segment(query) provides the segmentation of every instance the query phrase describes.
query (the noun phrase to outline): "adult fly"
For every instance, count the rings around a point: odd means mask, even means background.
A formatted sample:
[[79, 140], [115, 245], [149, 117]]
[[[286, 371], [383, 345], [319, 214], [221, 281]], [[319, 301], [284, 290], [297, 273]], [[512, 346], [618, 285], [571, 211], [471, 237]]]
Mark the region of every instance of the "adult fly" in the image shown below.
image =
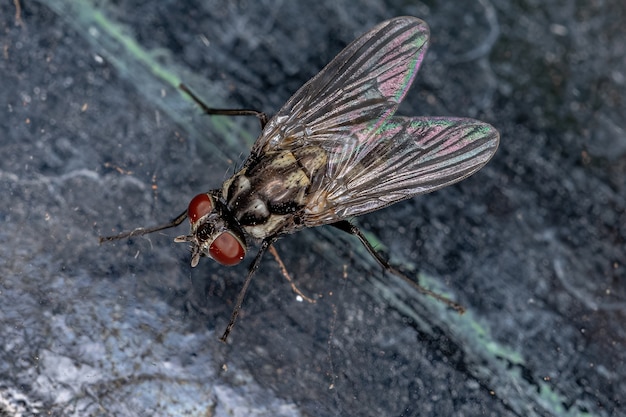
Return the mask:
[[371, 212], [417, 195], [433, 191], [465, 179], [483, 167], [495, 153], [499, 142], [499, 133], [490, 125], [473, 119], [446, 117], [402, 117], [394, 115], [411, 84], [426, 52], [430, 31], [426, 23], [416, 17], [399, 17], [381, 23], [351, 43], [314, 77], [300, 88], [272, 118], [268, 119], [264, 113], [253, 110], [212, 109], [207, 106], [186, 87], [180, 86], [209, 115], [252, 115], [260, 119], [262, 130], [242, 168], [219, 188], [194, 196], [185, 211], [167, 224], [99, 238], [101, 242], [137, 236], [177, 226], [188, 217], [191, 233], [175, 238], [175, 242], [185, 242], [191, 244], [191, 266], [196, 267], [201, 257], [208, 257], [224, 265], [236, 265], [245, 258], [248, 240], [261, 240], [260, 248], [250, 266], [227, 327], [220, 340], [226, 340], [236, 321], [247, 289], [264, 253], [280, 237], [308, 227], [330, 225], [356, 236], [382, 267], [412, 284], [420, 291], [443, 301], [462, 312], [462, 307], [446, 298], [421, 287], [379, 254], [359, 229], [345, 219]]

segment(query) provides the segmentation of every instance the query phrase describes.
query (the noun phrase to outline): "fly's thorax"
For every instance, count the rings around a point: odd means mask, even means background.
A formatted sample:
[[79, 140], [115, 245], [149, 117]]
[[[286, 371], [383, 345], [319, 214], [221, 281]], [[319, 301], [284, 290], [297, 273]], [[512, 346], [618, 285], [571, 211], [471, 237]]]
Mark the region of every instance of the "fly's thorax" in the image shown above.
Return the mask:
[[230, 211], [245, 231], [256, 238], [263, 238], [273, 235], [291, 232], [303, 227], [300, 215], [308, 203], [308, 195], [312, 186], [319, 183], [326, 169], [327, 153], [317, 146], [307, 146], [289, 150], [280, 150], [266, 153], [249, 159], [244, 168], [238, 172], [224, 184], [223, 194]]
[[189, 235], [176, 237], [175, 242], [191, 242], [192, 257], [191, 264], [194, 268], [198, 264], [200, 256], [207, 256], [224, 265], [235, 265], [245, 258], [246, 246], [244, 232], [221, 199], [221, 193], [218, 189], [206, 193], [200, 194], [194, 197], [189, 204], [187, 213], [191, 227]]

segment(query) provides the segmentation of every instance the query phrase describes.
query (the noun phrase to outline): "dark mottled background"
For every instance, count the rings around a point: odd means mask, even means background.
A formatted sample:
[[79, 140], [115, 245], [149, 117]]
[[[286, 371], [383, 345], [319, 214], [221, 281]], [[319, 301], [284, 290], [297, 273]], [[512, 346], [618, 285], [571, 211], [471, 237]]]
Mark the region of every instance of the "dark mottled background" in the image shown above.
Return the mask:
[[[196, 1], [128, 1], [14, 0], [0, 4], [0, 128], [0, 415], [119, 416], [619, 416], [626, 396], [626, 244], [626, 104], [626, 4], [622, 0], [552, 1], [521, 0], [344, 2]], [[298, 302], [270, 256], [264, 262], [249, 291], [242, 317], [227, 345], [219, 342], [247, 265], [226, 269], [206, 260], [192, 271], [187, 248], [171, 240], [187, 228], [100, 246], [97, 235], [163, 222], [181, 212], [194, 194], [218, 186], [244, 158], [259, 129], [257, 121], [206, 117], [174, 87], [184, 80], [212, 106], [259, 108], [271, 114], [351, 40], [385, 18], [406, 14], [421, 17], [431, 25], [432, 44], [419, 75], [400, 112], [407, 115], [448, 115], [476, 117], [494, 124], [502, 134], [501, 148], [487, 167], [464, 183], [396, 205], [356, 220], [386, 254], [423, 283], [460, 301], [469, 310], [463, 317], [418, 294], [393, 276], [384, 275], [353, 239], [323, 227], [280, 240], [277, 247], [302, 291], [322, 298], [315, 304]]]

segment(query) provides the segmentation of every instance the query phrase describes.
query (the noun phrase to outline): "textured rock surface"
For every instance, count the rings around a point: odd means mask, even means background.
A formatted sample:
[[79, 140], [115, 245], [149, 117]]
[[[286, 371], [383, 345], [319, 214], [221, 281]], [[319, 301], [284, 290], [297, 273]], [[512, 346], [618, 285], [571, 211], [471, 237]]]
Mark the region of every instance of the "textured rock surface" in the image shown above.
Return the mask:
[[[175, 2], [101, 1], [96, 4], [56, 0], [41, 2], [3, 2], [0, 8], [2, 30], [0, 138], [0, 415], [210, 415], [223, 416], [369, 415], [618, 416], [625, 393], [626, 232], [625, 7], [623, 1], [591, 2], [485, 1], [465, 2], [341, 2]], [[241, 319], [226, 346], [219, 341], [247, 266], [227, 269], [205, 260], [191, 271], [187, 249], [171, 241], [183, 229], [98, 247], [97, 235], [163, 222], [180, 213], [194, 194], [218, 186], [245, 156], [258, 131], [257, 121], [205, 117], [174, 88], [181, 79], [215, 107], [252, 107], [272, 113], [351, 40], [385, 18], [406, 14], [421, 17], [431, 25], [432, 42], [422, 69], [400, 112], [406, 115], [447, 115], [475, 117], [490, 122], [502, 132], [501, 148], [486, 169], [461, 184], [357, 219], [395, 262], [465, 305], [469, 313], [459, 317], [377, 269], [354, 240], [323, 228], [287, 237], [276, 245], [301, 290], [321, 297], [315, 305], [298, 302], [271, 257], [266, 258], [250, 289]]]

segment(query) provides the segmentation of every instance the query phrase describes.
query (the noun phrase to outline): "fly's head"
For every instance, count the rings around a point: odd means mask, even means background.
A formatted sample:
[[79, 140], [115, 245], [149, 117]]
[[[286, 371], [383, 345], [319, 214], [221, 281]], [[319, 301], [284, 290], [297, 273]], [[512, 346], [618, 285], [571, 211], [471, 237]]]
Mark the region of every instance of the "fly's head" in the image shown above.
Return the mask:
[[190, 266], [195, 267], [198, 263], [201, 256], [207, 256], [226, 266], [236, 265], [244, 259], [246, 252], [246, 246], [244, 234], [238, 224], [230, 214], [226, 206], [220, 199], [220, 193], [217, 189], [196, 196], [190, 201], [187, 212], [191, 228], [189, 235], [176, 237], [174, 242], [189, 242], [191, 246], [192, 257]]

